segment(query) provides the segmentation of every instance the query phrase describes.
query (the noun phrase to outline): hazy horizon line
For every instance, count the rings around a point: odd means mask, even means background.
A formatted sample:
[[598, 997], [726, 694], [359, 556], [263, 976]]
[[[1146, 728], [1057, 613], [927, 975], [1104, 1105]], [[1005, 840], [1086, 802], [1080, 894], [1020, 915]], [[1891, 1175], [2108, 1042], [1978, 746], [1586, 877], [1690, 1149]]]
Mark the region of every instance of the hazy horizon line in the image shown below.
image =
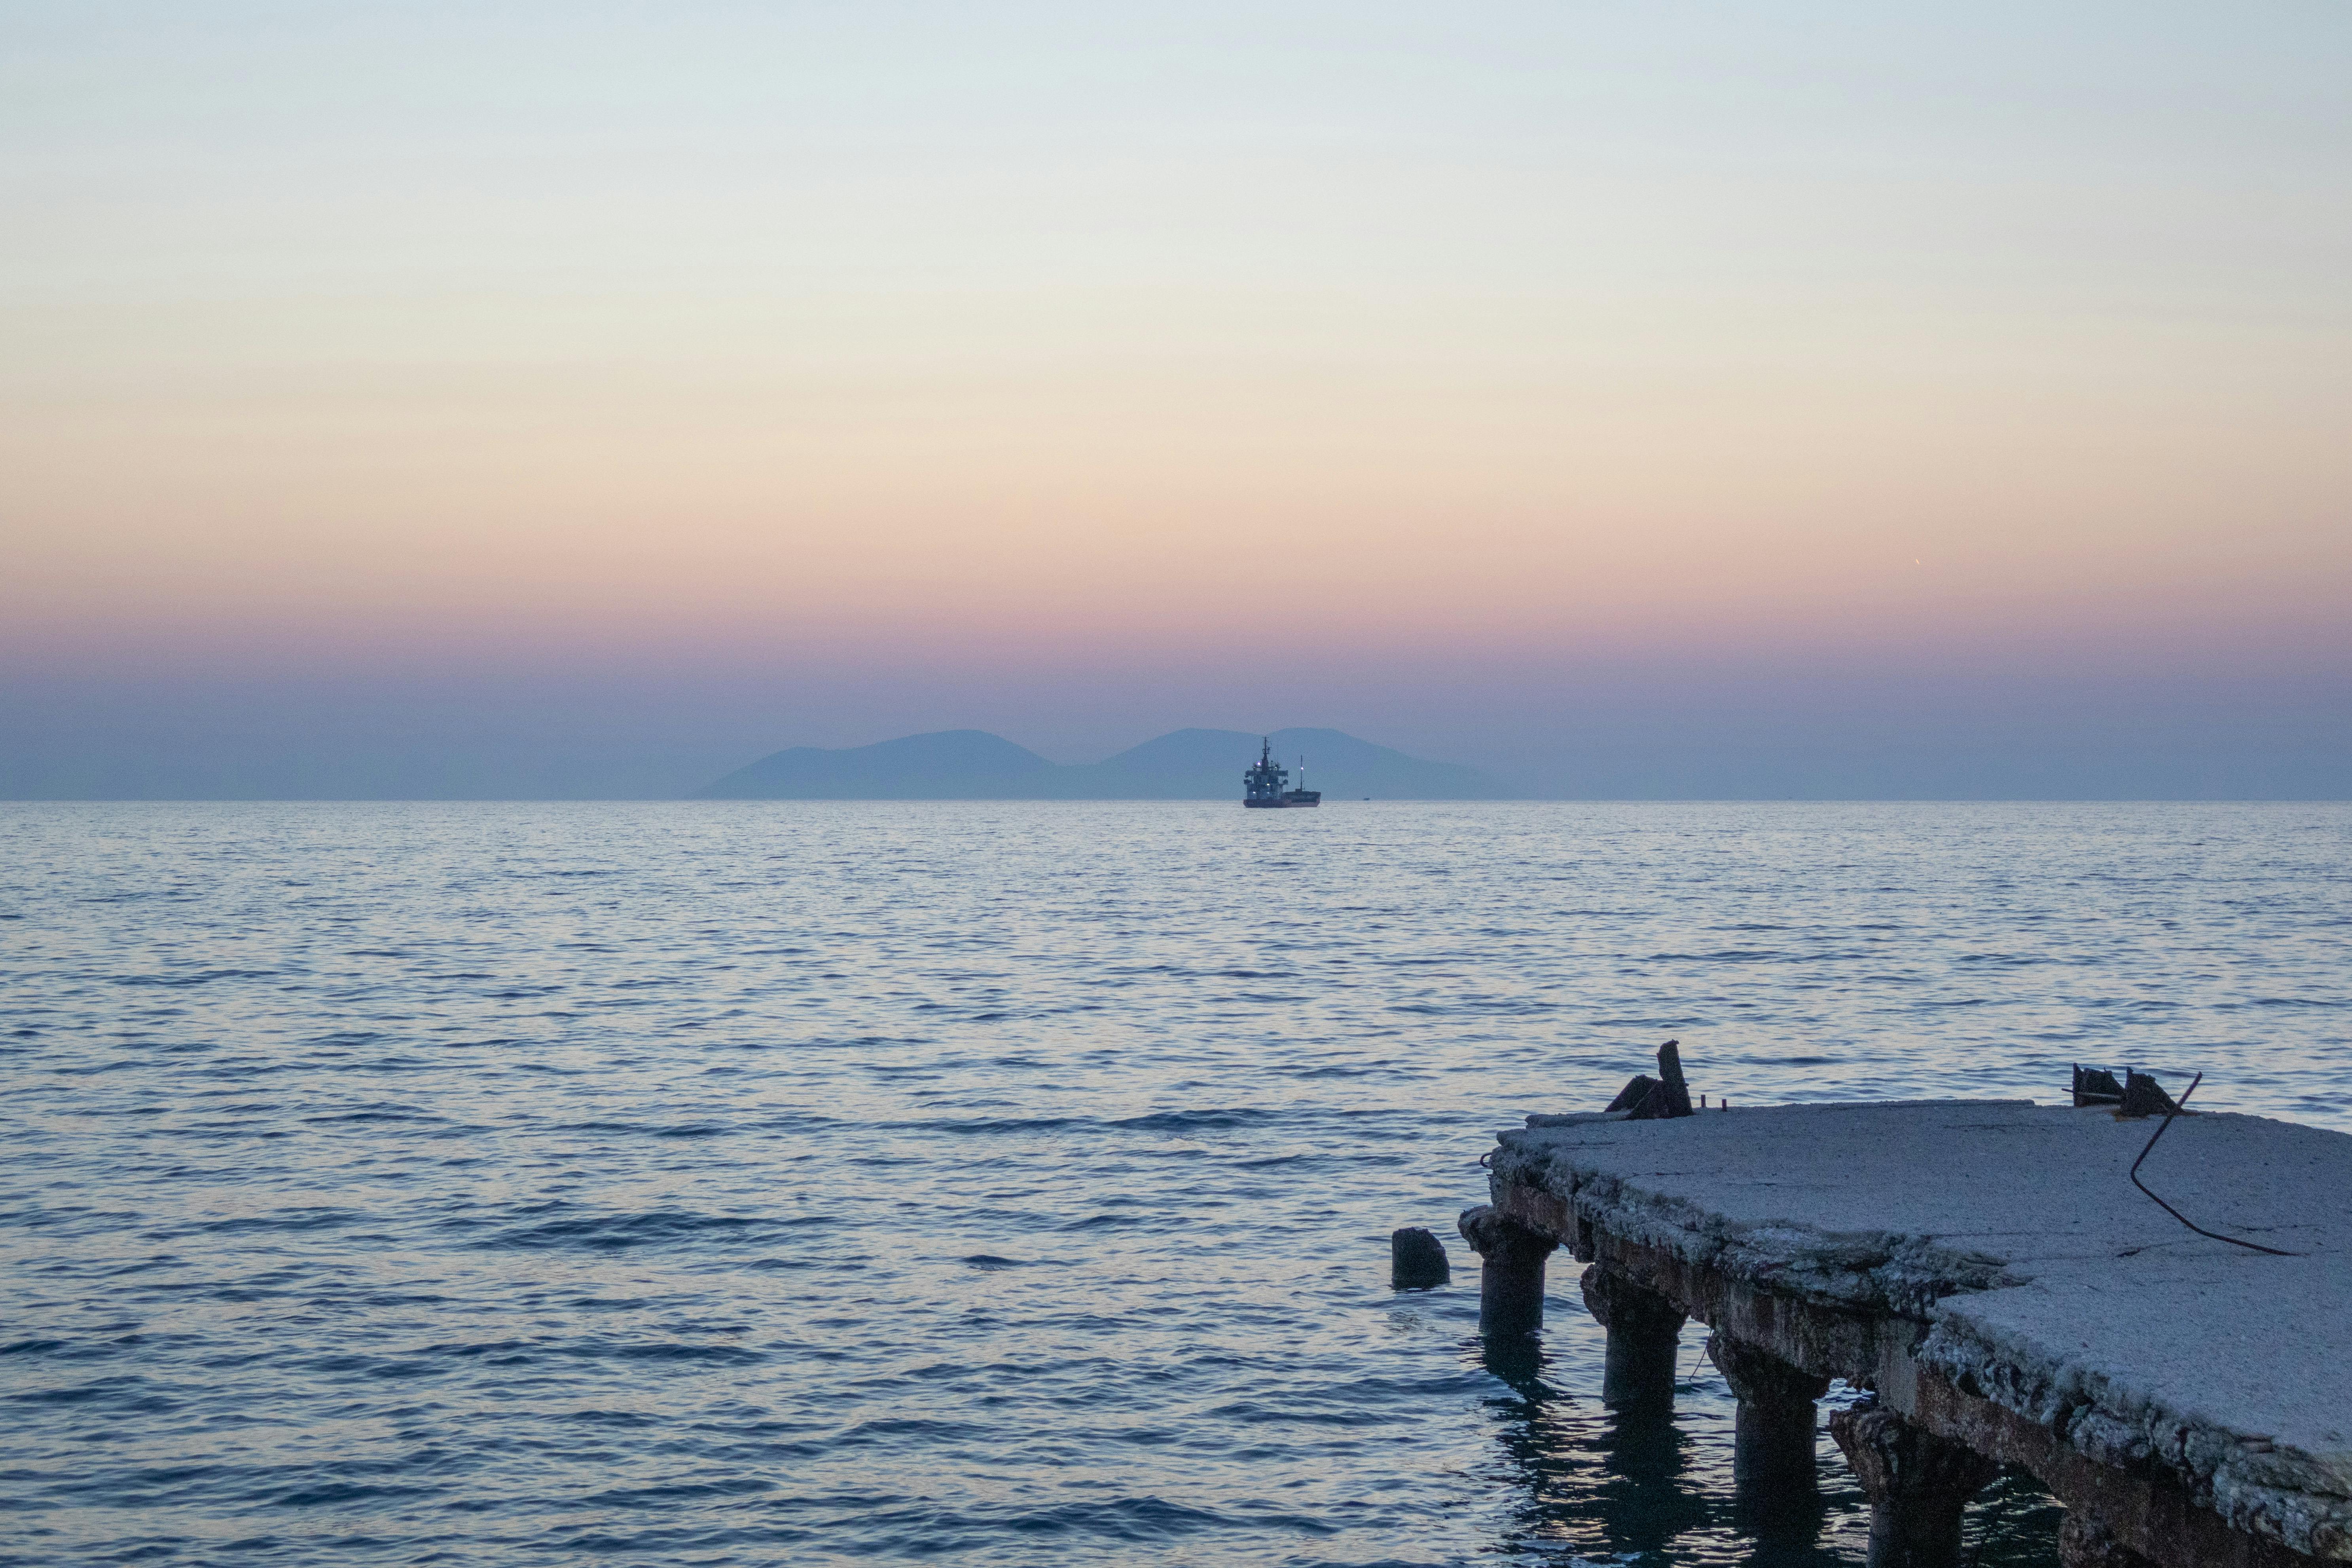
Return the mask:
[[[1126, 796], [715, 797], [684, 795], [573, 796], [555, 795], [0, 795], [0, 805], [681, 805], [730, 806], [794, 805], [1100, 805], [1170, 806], [1225, 801], [1223, 795], [1143, 797]], [[2352, 795], [2312, 796], [2207, 795], [1529, 795], [1478, 799], [1396, 796], [1332, 799], [1328, 805], [1407, 805], [1449, 807], [1540, 805], [2294, 805], [2352, 804]]]

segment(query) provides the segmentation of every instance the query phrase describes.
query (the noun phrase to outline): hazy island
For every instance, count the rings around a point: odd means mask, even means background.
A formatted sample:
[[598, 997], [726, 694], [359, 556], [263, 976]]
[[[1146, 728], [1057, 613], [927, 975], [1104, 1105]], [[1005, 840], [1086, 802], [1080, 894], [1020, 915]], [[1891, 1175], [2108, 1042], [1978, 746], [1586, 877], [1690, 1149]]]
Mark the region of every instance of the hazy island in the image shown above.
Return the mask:
[[[974, 730], [931, 732], [847, 749], [790, 748], [753, 762], [696, 792], [703, 799], [1239, 799], [1242, 772], [1256, 756], [1261, 736], [1243, 731], [1184, 728], [1093, 763], [1058, 764], [996, 734]], [[1491, 776], [1466, 765], [1423, 760], [1330, 729], [1285, 729], [1272, 733], [1273, 751], [1289, 766], [1305, 757], [1310, 784], [1331, 799], [1475, 800], [1507, 798], [1514, 793]]]

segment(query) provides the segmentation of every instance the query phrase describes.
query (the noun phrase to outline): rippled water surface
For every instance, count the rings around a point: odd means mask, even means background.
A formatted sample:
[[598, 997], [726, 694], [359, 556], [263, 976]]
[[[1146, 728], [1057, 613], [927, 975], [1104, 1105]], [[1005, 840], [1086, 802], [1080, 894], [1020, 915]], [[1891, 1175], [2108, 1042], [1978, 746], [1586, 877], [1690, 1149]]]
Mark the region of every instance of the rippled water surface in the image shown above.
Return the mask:
[[[2341, 805], [1399, 805], [1258, 815], [1223, 805], [0, 805], [0, 982], [5, 997], [0, 1562], [506, 1563], [586, 1561], [1319, 1563], [1860, 1562], [1862, 1504], [1824, 1438], [1821, 1517], [1763, 1531], [1728, 1500], [1729, 1401], [1691, 1329], [1675, 1425], [1622, 1426], [1596, 1404], [1600, 1343], [1561, 1258], [1540, 1359], [1488, 1364], [1475, 1333], [1476, 1272], [1451, 1217], [1485, 1193], [1476, 1157], [1528, 1111], [1593, 1108], [1675, 1035], [1698, 1089], [1742, 1100], [2062, 1094], [2072, 1059], [2207, 1069], [2199, 1101], [2352, 1128], [2352, 808]], [[2055, 1512], [2014, 1480], [1990, 1492], [1970, 1525], [1983, 1563], [2050, 1562]], [[1412, 1223], [1447, 1237], [1455, 1283], [1425, 1294], [1387, 1289], [1387, 1233]]]

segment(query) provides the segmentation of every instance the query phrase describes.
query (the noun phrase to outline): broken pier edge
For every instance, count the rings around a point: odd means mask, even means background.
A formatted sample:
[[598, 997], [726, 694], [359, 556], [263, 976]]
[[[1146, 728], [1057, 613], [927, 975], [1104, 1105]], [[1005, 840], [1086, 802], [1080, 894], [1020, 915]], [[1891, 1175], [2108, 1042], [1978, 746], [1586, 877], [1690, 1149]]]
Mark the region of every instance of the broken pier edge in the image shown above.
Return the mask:
[[1710, 1353], [1740, 1403], [1733, 1469], [1742, 1490], [1809, 1485], [1815, 1446], [1814, 1402], [1833, 1377], [1874, 1393], [1874, 1404], [1838, 1415], [1831, 1429], [1873, 1502], [1872, 1563], [1922, 1565], [1954, 1561], [1961, 1506], [2003, 1464], [2029, 1470], [2068, 1509], [2064, 1561], [2074, 1565], [2256, 1568], [2352, 1561], [2352, 1136], [2226, 1112], [2182, 1118], [2158, 1156], [2164, 1192], [2202, 1217], [2296, 1255], [2259, 1255], [2185, 1231], [2125, 1180], [2149, 1131], [2111, 1106], [2039, 1107], [2019, 1100], [1748, 1107], [1734, 1114], [1531, 1117], [1490, 1155], [1492, 1203], [1465, 1213], [1460, 1228], [1483, 1258], [1481, 1329], [1519, 1334], [1540, 1326], [1546, 1259], [1558, 1248], [1584, 1263], [1583, 1298], [1611, 1336], [1603, 1398], [1621, 1406], [1671, 1403], [1675, 1338], [1685, 1316], [1710, 1326]]

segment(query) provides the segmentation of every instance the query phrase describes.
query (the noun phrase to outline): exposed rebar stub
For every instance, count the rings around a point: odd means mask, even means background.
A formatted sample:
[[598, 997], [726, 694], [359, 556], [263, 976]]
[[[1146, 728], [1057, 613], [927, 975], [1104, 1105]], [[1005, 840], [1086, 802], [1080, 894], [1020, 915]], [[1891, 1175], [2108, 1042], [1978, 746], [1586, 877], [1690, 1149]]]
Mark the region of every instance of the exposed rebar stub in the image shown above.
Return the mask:
[[2103, 1524], [2070, 1510], [2061, 1523], [2058, 1537], [2060, 1568], [2149, 1568], [2148, 1559], [2119, 1543]]
[[1999, 1473], [1999, 1465], [1963, 1445], [1937, 1437], [1883, 1408], [1867, 1406], [1834, 1412], [1828, 1422], [1832, 1436], [1845, 1456], [1872, 1508], [1866, 1563], [1869, 1568], [1952, 1568], [1959, 1562], [1962, 1515], [1969, 1500]]
[[1669, 1300], [1606, 1264], [1595, 1264], [1585, 1268], [1580, 1285], [1587, 1310], [1607, 1331], [1602, 1395], [1603, 1405], [1618, 1407], [1664, 1407], [1672, 1404], [1679, 1331], [1687, 1315]]
[[1480, 1205], [1462, 1211], [1457, 1229], [1481, 1258], [1480, 1331], [1490, 1336], [1531, 1333], [1542, 1327], [1546, 1259], [1558, 1245], [1554, 1240], [1500, 1215], [1490, 1205]]
[[2073, 1104], [2077, 1110], [2088, 1106], [2120, 1105], [2124, 1096], [2123, 1085], [2117, 1081], [2110, 1071], [2099, 1068], [2086, 1068], [2076, 1063], [2073, 1068]]
[[2179, 1114], [2180, 1107], [2152, 1077], [2127, 1068], [2117, 1115], [2133, 1118]]
[[1831, 1379], [1804, 1371], [1759, 1349], [1717, 1332], [1708, 1338], [1707, 1353], [1738, 1399], [1733, 1458], [1734, 1485], [1738, 1491], [1809, 1492], [1817, 1489], [1816, 1449], [1817, 1415], [1815, 1403], [1827, 1390]]

